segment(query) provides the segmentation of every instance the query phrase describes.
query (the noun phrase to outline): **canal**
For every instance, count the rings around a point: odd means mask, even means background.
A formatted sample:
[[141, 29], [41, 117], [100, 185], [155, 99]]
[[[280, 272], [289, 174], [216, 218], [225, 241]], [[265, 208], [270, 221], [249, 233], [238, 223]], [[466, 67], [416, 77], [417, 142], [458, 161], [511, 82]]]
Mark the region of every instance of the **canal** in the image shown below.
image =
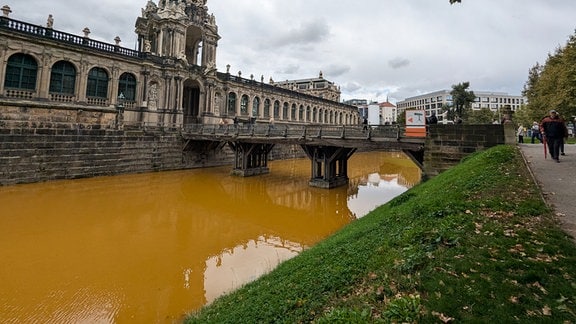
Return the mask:
[[307, 159], [271, 161], [269, 175], [246, 178], [229, 176], [230, 167], [225, 167], [95, 178], [0, 187], [0, 288], [0, 323], [169, 323], [182, 321], [185, 314], [211, 302], [216, 298], [274, 269], [277, 264], [296, 255], [419, 182], [421, 174], [417, 166], [401, 153], [385, 152], [355, 153], [349, 161], [350, 185], [329, 190], [309, 187], [310, 163]]

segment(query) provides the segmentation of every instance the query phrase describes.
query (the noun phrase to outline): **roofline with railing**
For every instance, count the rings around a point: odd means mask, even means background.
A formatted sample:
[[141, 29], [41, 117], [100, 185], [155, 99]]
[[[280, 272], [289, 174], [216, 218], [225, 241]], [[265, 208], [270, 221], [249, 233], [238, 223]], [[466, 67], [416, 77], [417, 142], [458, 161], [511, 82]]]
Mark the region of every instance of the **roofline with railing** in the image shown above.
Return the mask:
[[222, 81], [231, 81], [237, 83], [260, 87], [265, 90], [268, 90], [272, 92], [278, 92], [283, 93], [290, 96], [295, 96], [306, 99], [320, 101], [327, 104], [349, 109], [357, 112], [357, 107], [324, 98], [311, 95], [296, 91], [283, 88], [283, 87], [267, 84], [263, 82], [259, 82], [253, 79], [246, 79], [239, 76], [235, 76], [228, 73], [217, 72], [217, 78]]
[[2, 16], [0, 19], [0, 29], [9, 30], [13, 32], [41, 39], [54, 41], [67, 46], [73, 45], [112, 54], [135, 58], [145, 58], [149, 55], [147, 53], [123, 47], [119, 45], [93, 40], [86, 36], [80, 36], [60, 31], [50, 28], [32, 24]]

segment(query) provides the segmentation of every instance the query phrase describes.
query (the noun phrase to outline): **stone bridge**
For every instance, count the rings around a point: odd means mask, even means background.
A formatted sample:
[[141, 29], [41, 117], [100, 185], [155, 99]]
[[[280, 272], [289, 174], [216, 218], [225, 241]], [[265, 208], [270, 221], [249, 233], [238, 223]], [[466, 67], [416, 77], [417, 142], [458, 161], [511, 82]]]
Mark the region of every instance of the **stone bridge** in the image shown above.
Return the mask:
[[232, 125], [189, 124], [184, 126], [182, 134], [186, 142], [184, 150], [202, 151], [218, 149], [225, 142], [235, 151], [234, 167], [232, 173], [241, 176], [250, 176], [269, 173], [268, 162], [268, 155], [275, 144], [285, 144], [300, 145], [311, 161], [311, 178], [309, 184], [314, 187], [327, 188], [334, 188], [348, 183], [347, 163], [349, 158], [357, 149], [366, 150], [388, 150], [403, 151], [418, 165], [422, 168], [423, 164], [425, 137], [406, 137], [404, 129], [396, 125], [365, 128], [361, 126], [290, 125], [286, 124], [279, 125], [246, 123], [248, 124]]

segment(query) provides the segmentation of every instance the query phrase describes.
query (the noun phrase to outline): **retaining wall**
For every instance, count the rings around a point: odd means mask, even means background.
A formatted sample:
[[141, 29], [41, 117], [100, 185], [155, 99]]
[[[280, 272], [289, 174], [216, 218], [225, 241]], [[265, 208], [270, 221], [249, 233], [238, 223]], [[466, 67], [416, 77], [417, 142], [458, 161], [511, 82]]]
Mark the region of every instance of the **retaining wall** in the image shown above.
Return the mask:
[[50, 109], [22, 104], [0, 107], [0, 185], [6, 185], [62, 179], [69, 179], [129, 173], [135, 173], [215, 166], [229, 164], [231, 160], [230, 150], [201, 154], [183, 151], [184, 143], [178, 130], [160, 127], [152, 127], [133, 129], [126, 127], [121, 130], [115, 129], [115, 109], [90, 110], [69, 107]]
[[466, 156], [472, 153], [486, 149], [497, 145], [506, 144], [514, 144], [516, 141], [514, 126], [512, 124], [504, 125], [461, 125], [443, 125], [437, 124], [428, 126], [428, 132], [424, 154], [424, 174], [428, 177], [432, 177], [450, 168], [459, 163]]

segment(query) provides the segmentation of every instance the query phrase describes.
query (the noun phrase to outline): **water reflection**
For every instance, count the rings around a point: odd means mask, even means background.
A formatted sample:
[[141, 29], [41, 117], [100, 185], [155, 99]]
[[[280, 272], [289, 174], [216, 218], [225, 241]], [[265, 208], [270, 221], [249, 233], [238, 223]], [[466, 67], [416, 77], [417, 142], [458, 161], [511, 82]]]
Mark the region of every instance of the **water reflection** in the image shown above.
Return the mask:
[[350, 186], [328, 190], [309, 187], [310, 162], [306, 160], [275, 161], [270, 164], [272, 174], [250, 178], [229, 177], [229, 167], [53, 182], [0, 188], [0, 258], [5, 265], [0, 270], [0, 323], [40, 322], [65, 323], [96, 323], [133, 322], [162, 323], [180, 320], [184, 314], [203, 305], [272, 269], [280, 262], [311, 246], [369, 210], [418, 182], [421, 172], [404, 156], [391, 153], [355, 154], [350, 161]]

